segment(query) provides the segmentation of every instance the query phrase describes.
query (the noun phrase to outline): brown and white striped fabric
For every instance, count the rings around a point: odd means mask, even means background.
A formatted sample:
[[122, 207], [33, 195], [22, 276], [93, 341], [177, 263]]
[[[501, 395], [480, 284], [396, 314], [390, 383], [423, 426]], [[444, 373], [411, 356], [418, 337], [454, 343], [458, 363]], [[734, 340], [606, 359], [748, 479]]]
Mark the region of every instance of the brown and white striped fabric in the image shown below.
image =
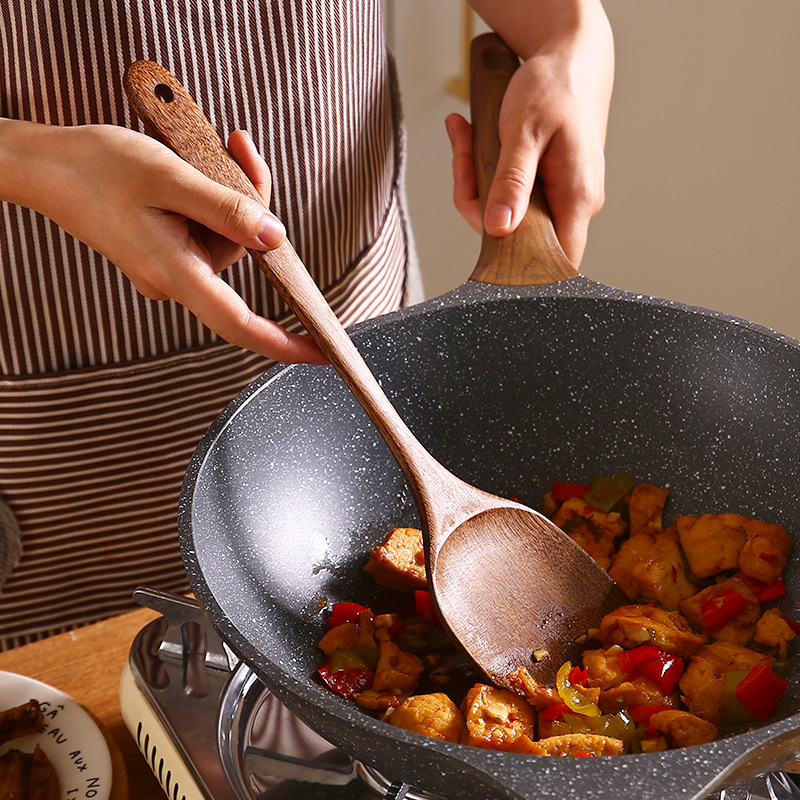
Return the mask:
[[[175, 302], [153, 302], [139, 295], [115, 267], [36, 212], [0, 202], [0, 494], [21, 523], [23, 551], [20, 563], [0, 590], [0, 648], [12, 646], [128, 609], [132, 589], [142, 583], [175, 592], [187, 589], [177, 544], [176, 517], [179, 486], [191, 453], [208, 425], [231, 398], [269, 365], [263, 359], [222, 342]], [[392, 67], [385, 48], [379, 0], [14, 0], [0, 4], [0, 116], [59, 125], [107, 123], [136, 128], [120, 85], [127, 64], [142, 57], [162, 63], [184, 83], [223, 135], [237, 128], [248, 129], [273, 171], [273, 209], [286, 225], [292, 242], [345, 325], [400, 307], [411, 254], [400, 189], [401, 149]], [[227, 270], [227, 279], [255, 311], [297, 329], [297, 324], [257, 269], [247, 259]]]

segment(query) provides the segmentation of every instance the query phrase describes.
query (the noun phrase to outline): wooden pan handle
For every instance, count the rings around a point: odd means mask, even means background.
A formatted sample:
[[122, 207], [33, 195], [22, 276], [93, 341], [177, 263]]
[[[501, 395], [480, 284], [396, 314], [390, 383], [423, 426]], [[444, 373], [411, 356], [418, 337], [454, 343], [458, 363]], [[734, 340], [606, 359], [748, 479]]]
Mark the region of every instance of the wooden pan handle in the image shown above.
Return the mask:
[[[496, 238], [484, 233], [478, 261], [470, 279], [490, 284], [527, 286], [550, 283], [576, 276], [579, 272], [568, 260], [557, 239], [541, 183], [537, 181], [527, 210], [517, 229], [506, 237]], [[501, 103], [508, 83], [519, 65], [519, 59], [497, 34], [489, 33], [475, 37], [471, 45], [470, 106], [473, 130], [473, 151], [479, 195], [484, 209], [489, 188], [496, 169], [500, 148], [498, 120]]]

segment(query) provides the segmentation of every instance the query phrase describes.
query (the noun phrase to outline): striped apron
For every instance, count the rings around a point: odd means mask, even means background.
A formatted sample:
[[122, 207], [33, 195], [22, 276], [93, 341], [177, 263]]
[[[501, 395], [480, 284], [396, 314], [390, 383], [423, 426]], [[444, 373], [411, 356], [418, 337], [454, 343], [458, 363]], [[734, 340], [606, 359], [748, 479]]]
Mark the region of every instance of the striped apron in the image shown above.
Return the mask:
[[[176, 516], [180, 485], [191, 453], [211, 421], [237, 393], [270, 365], [262, 358], [221, 341], [178, 304], [144, 299], [115, 267], [36, 212], [0, 202], [0, 497], [14, 514], [21, 530], [22, 558], [0, 590], [0, 648], [8, 648], [130, 609], [132, 590], [141, 583], [177, 593], [188, 590], [177, 541]], [[400, 307], [413, 261], [402, 199], [402, 146], [392, 64], [385, 45], [379, 0], [13, 0], [0, 4], [0, 116], [58, 125], [108, 123], [137, 128], [120, 85], [126, 65], [142, 57], [164, 64], [187, 87], [224, 137], [235, 128], [247, 128], [273, 171], [273, 209], [286, 225], [291, 240], [345, 326]], [[298, 331], [299, 325], [248, 258], [222, 273], [254, 310]]]

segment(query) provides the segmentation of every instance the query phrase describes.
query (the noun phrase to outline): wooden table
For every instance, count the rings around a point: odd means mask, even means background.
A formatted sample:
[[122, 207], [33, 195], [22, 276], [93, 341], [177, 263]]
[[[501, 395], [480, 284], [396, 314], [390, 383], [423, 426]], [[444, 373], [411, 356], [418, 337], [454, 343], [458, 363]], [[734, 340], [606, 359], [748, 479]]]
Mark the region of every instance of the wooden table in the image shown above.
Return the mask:
[[16, 673], [42, 681], [71, 696], [95, 717], [109, 742], [114, 768], [114, 781], [112, 787], [112, 800], [164, 800], [165, 795], [123, 722], [119, 701], [119, 683], [132, 641], [140, 629], [158, 614], [148, 609], [141, 609], [133, 612], [12, 650], [0, 653], [0, 670]]

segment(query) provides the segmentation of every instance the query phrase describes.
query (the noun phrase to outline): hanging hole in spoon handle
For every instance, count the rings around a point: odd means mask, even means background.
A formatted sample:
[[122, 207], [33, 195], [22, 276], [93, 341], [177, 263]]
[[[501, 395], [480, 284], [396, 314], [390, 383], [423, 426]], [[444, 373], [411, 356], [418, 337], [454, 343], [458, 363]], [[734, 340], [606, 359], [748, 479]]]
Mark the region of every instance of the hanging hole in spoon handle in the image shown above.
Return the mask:
[[[526, 212], [514, 233], [498, 238], [490, 236], [484, 232], [478, 261], [470, 279], [475, 281], [499, 285], [515, 285], [528, 286], [550, 283], [577, 276], [579, 272], [568, 260], [557, 239], [541, 183], [537, 180]], [[488, 33], [476, 37], [471, 44], [470, 104], [473, 133], [473, 157], [481, 206], [485, 210], [486, 199], [497, 165], [500, 148], [500, 139], [498, 123], [500, 108], [508, 84], [520, 63], [518, 58], [498, 35]]]

